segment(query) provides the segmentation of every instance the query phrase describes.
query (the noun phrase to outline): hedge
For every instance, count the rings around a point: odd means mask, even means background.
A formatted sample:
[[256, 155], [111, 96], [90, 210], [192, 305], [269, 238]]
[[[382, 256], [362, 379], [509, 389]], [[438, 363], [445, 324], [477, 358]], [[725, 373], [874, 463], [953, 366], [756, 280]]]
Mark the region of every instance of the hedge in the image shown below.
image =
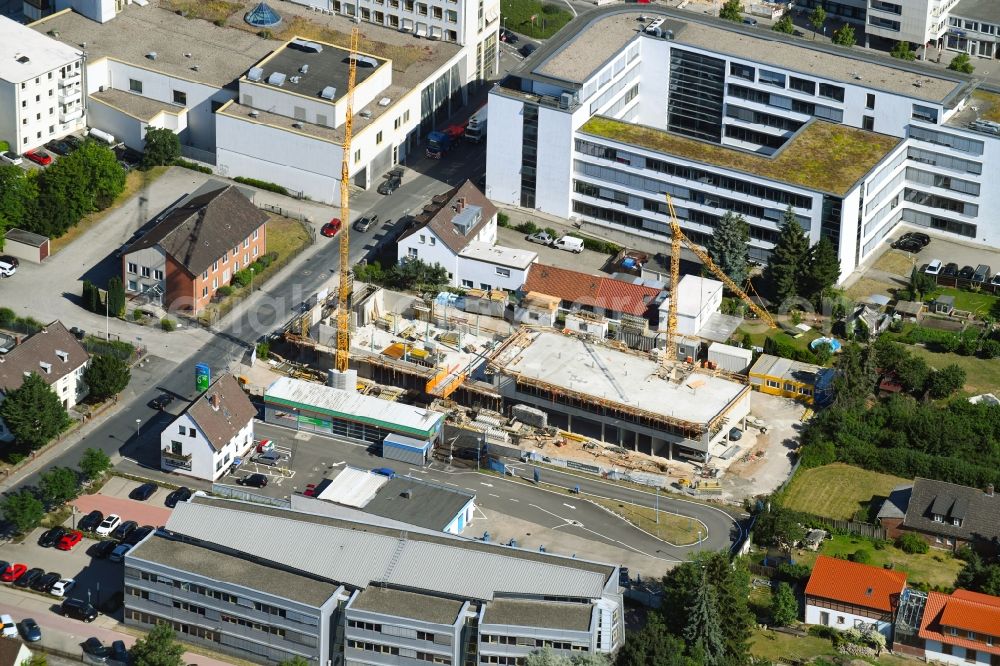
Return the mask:
[[251, 178], [241, 177], [236, 177], [232, 180], [236, 182], [287, 196], [289, 196], [289, 192], [285, 187], [269, 182]]

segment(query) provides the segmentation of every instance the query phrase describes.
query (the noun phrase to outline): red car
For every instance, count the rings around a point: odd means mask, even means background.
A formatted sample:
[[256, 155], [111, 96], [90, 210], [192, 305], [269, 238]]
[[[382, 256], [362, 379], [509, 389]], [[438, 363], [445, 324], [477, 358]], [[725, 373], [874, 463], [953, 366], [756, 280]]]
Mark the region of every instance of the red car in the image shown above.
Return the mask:
[[24, 153], [24, 157], [42, 166], [46, 166], [52, 163], [52, 157], [42, 150], [29, 150]]
[[334, 237], [340, 231], [342, 224], [340, 219], [334, 218], [328, 223], [323, 225], [321, 229], [321, 234], [326, 237]]
[[10, 583], [15, 581], [19, 578], [26, 572], [28, 567], [24, 564], [20, 563], [15, 563], [8, 566], [6, 570], [0, 575], [0, 581]]
[[64, 551], [69, 551], [81, 541], [83, 533], [77, 530], [72, 530], [63, 535], [56, 546], [57, 549]]
[[317, 495], [316, 489], [316, 484], [307, 484], [307, 485], [303, 493], [304, 496], [311, 497], [316, 497]]

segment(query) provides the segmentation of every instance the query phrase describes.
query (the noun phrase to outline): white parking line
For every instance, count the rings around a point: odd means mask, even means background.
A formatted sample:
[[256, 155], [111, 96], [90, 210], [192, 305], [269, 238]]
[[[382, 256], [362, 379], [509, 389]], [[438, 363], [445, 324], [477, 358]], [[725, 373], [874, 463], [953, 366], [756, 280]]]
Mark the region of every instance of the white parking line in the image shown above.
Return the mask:
[[490, 496], [499, 498], [500, 496], [497, 494], [493, 493], [489, 493]]
[[508, 498], [510, 501], [515, 502], [519, 502], [519, 500], [515, 498]]
[[571, 509], [575, 510], [576, 508], [575, 506], [567, 503], [563, 503], [563, 506], [565, 506]]
[[481, 482], [481, 485], [493, 488], [493, 484], [484, 482]]

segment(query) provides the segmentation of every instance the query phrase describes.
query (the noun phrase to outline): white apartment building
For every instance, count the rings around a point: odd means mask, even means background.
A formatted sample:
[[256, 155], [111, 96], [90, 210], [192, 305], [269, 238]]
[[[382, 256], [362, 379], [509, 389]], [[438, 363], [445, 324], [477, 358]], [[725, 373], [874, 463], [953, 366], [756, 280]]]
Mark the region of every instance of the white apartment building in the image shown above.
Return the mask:
[[84, 127], [83, 62], [84, 54], [79, 50], [0, 15], [0, 139], [9, 142], [11, 151], [21, 153]]
[[[945, 45], [948, 50], [964, 52], [982, 58], [1000, 58], [1000, 51], [997, 47], [997, 43], [1000, 39], [1000, 6], [990, 0], [962, 0], [950, 13]], [[977, 67], [988, 67], [977, 63]]]
[[968, 77], [860, 54], [658, 8], [639, 11], [617, 7], [584, 14], [537, 52], [490, 92], [490, 130], [513, 140], [488, 143], [486, 193], [491, 199], [642, 236], [669, 232], [665, 195], [670, 194], [685, 234], [703, 245], [725, 211], [743, 214], [750, 226], [750, 258], [766, 262], [786, 208], [791, 207], [812, 243], [827, 235], [839, 251], [842, 281], [866, 259], [900, 220], [991, 246], [1000, 245], [1000, 226], [983, 213], [997, 204], [995, 188], [981, 187], [991, 161], [1000, 159], [1000, 137], [968, 128], [987, 106], [1000, 105], [1000, 97], [974, 89]]
[[899, 0], [892, 2], [885, 0], [868, 0], [866, 25], [865, 29], [867, 37], [881, 38], [887, 42], [886, 46], [902, 41], [917, 45], [923, 45], [930, 49], [940, 48], [943, 44], [943, 37], [948, 28], [949, 11], [957, 5], [959, 0]]
[[[147, 127], [169, 128], [179, 135], [184, 155], [215, 164], [220, 175], [250, 177], [277, 183], [300, 195], [329, 203], [338, 197], [346, 109], [347, 51], [336, 45], [294, 38], [285, 43], [202, 20], [185, 18], [159, 7], [133, 4], [122, 7], [113, 21], [102, 25], [68, 9], [33, 24], [35, 31], [48, 33], [68, 44], [87, 44], [88, 123], [141, 150]], [[496, 68], [498, 21], [483, 9], [482, 40], [463, 43], [421, 31], [366, 25], [364, 46], [374, 52], [360, 55], [354, 103], [354, 133], [350, 171], [353, 183], [365, 188], [376, 185], [380, 176], [419, 146], [421, 137], [440, 125], [467, 101], [469, 87]], [[292, 11], [319, 27], [349, 33], [353, 19], [288, 3], [279, 6], [288, 20]], [[441, 0], [453, 11], [468, 15], [464, 4]]]

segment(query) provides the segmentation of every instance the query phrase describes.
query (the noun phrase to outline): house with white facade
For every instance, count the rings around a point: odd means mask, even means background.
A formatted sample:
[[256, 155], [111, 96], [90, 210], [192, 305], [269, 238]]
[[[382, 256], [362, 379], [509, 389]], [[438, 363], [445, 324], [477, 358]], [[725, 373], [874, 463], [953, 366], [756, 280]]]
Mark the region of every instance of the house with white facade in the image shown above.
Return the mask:
[[865, 631], [873, 629], [884, 635], [890, 644], [893, 638], [894, 613], [906, 584], [906, 573], [821, 555], [816, 560], [805, 591], [805, 623], [826, 626], [841, 630], [854, 628]]
[[3, 16], [0, 16], [0, 139], [9, 143], [11, 152], [22, 153], [85, 127], [83, 90], [84, 54], [78, 47], [68, 45]]
[[[686, 336], [698, 336], [700, 331], [721, 308], [723, 291], [723, 282], [694, 275], [684, 275], [678, 284], [677, 305], [677, 333]], [[666, 330], [671, 293], [659, 307], [660, 316], [659, 318], [661, 330]]]
[[901, 225], [984, 247], [1000, 246], [1000, 224], [986, 212], [1000, 206], [1000, 194], [985, 177], [1000, 158], [1000, 137], [980, 121], [1000, 108], [1000, 96], [985, 92], [968, 75], [799, 39], [661, 7], [609, 6], [584, 13], [491, 89], [488, 107], [490, 132], [507, 140], [488, 142], [486, 194], [494, 201], [540, 211], [573, 221], [593, 234], [609, 228], [633, 237], [638, 248], [652, 237], [665, 243], [670, 232], [666, 196], [671, 195], [680, 226], [691, 240], [704, 246], [727, 211], [744, 216], [750, 226], [749, 256], [765, 264], [776, 242], [781, 221], [789, 206], [812, 244], [826, 236], [838, 250], [841, 282], [875, 256]]
[[931, 663], [982, 666], [994, 666], [1000, 662], [1000, 598], [959, 588], [948, 594], [935, 591], [926, 592], [907, 588], [897, 614], [895, 650]]
[[191, 402], [183, 412], [160, 433], [161, 469], [210, 481], [214, 481], [224, 474], [235, 458], [246, 456], [254, 446], [253, 421], [257, 410], [232, 375], [225, 374], [212, 383], [208, 390]]
[[497, 246], [497, 209], [470, 180], [464, 184], [433, 199], [414, 220], [414, 225], [402, 234], [397, 243], [397, 259], [401, 262], [419, 260], [430, 265], [440, 265], [447, 270], [451, 286], [485, 290], [500, 289], [511, 291], [519, 289], [527, 280], [529, 269], [537, 259], [536, 252]]
[[65, 409], [70, 409], [86, 396], [89, 390], [84, 379], [84, 373], [89, 363], [90, 355], [80, 342], [57, 320], [45, 326], [39, 331], [18, 344], [10, 351], [0, 356], [0, 391], [5, 393], [19, 388], [30, 374], [38, 374], [58, 397]]

